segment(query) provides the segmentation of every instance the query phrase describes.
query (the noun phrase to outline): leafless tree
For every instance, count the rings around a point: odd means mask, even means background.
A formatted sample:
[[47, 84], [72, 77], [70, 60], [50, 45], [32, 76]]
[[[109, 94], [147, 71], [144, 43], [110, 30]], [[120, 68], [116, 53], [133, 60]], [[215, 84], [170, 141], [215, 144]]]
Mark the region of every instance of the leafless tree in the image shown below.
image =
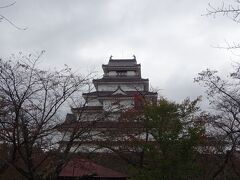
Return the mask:
[[[83, 133], [83, 129], [76, 127], [70, 132], [70, 140], [64, 148], [59, 148], [59, 138], [61, 141], [61, 135], [58, 134], [59, 127], [63, 122], [61, 110], [64, 110], [64, 106], [69, 99], [88, 85], [91, 74], [84, 76], [73, 73], [71, 69], [67, 66], [60, 70], [51, 71], [51, 70], [46, 71], [39, 68], [39, 60], [42, 54], [38, 55], [31, 54], [27, 56], [25, 55], [13, 56], [8, 60], [0, 60], [0, 102], [1, 106], [0, 119], [0, 148], [6, 148], [5, 143], [9, 147], [4, 151], [9, 151], [8, 156], [0, 155], [1, 160], [8, 167], [12, 167], [17, 170], [20, 174], [28, 179], [38, 179], [49, 177], [56, 178], [61, 169], [68, 159], [67, 156], [72, 148], [74, 139], [79, 138]], [[84, 131], [89, 131], [91, 124]], [[55, 157], [60, 158], [61, 161], [56, 161]], [[57, 168], [49, 168], [52, 164]]]
[[[239, 23], [240, 21], [240, 0], [234, 0], [226, 1], [228, 0], [225, 0], [221, 1], [221, 4], [214, 4], [210, 3], [209, 2], [208, 7], [206, 10], [207, 12], [203, 15], [215, 17], [219, 15], [225, 16], [231, 19], [237, 23]], [[235, 50], [240, 48], [240, 46], [239, 42], [230, 42], [226, 41], [226, 45], [222, 46], [217, 46], [217, 48], [221, 48], [229, 50]]]
[[221, 1], [221, 5], [214, 5], [210, 3], [208, 5], [207, 11], [206, 15], [216, 17], [217, 15], [221, 15], [226, 16], [232, 19], [233, 20], [238, 23], [240, 22], [240, 1], [238, 0], [233, 0], [229, 1]]
[[229, 163], [234, 163], [231, 158], [237, 158], [236, 154], [239, 150], [240, 146], [240, 88], [240, 65], [237, 63], [233, 72], [225, 79], [217, 75], [217, 71], [212, 71], [208, 69], [205, 71], [201, 72], [197, 78], [195, 78], [195, 82], [202, 84], [206, 89], [207, 96], [213, 109], [211, 117], [208, 118], [210, 133], [211, 137], [215, 137], [215, 141], [219, 142], [218, 147], [221, 143], [221, 148], [214, 148], [216, 154], [220, 154], [224, 155], [224, 158], [220, 164], [218, 168], [213, 175], [215, 179], [219, 174], [223, 172], [225, 168]]
[[[2, 21], [6, 21], [7, 22], [14, 27], [19, 30], [25, 30], [28, 28], [24, 27], [21, 27], [17, 25], [11, 20], [2, 13], [1, 14], [1, 10], [0, 12], [0, 23]], [[13, 2], [5, 5], [0, 4], [0, 10], [2, 9], [5, 9], [15, 5], [16, 3], [16, 1]]]

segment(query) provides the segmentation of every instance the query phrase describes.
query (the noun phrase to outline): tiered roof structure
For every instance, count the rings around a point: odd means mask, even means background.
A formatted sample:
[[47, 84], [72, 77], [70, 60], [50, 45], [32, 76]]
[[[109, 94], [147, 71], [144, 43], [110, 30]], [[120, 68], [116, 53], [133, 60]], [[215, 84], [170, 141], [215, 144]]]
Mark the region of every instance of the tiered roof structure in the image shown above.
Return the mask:
[[[141, 123], [134, 121], [123, 121], [123, 112], [131, 110], [140, 110], [143, 106], [143, 101], [155, 103], [157, 100], [157, 93], [149, 91], [149, 80], [141, 77], [141, 65], [137, 63], [135, 55], [132, 59], [114, 59], [110, 57], [108, 64], [101, 65], [104, 73], [102, 78], [93, 80], [95, 91], [82, 94], [86, 102], [84, 107], [72, 108], [72, 114], [67, 114], [64, 127], [70, 128], [76, 125], [76, 123], [82, 128], [86, 128], [91, 127], [93, 136], [101, 132], [104, 136], [104, 143], [110, 143], [109, 138], [112, 144], [116, 144], [116, 142], [120, 142], [123, 137], [122, 131], [115, 140], [105, 136], [108, 132], [107, 131], [115, 132], [120, 129], [125, 130], [129, 133], [135, 132], [142, 127]], [[88, 139], [85, 139], [85, 143], [90, 144], [85, 147], [90, 147], [94, 143], [102, 143], [103, 141], [99, 142], [99, 138], [92, 137]]]
[[[136, 107], [136, 96], [143, 96], [148, 99], [152, 101], [156, 101], [157, 97], [157, 93], [151, 92], [149, 90], [149, 80], [141, 77], [141, 65], [137, 63], [135, 55], [133, 59], [114, 59], [113, 60], [111, 56], [107, 65], [101, 65], [104, 73], [102, 79], [94, 79], [93, 82], [96, 91], [82, 94], [88, 104], [83, 108], [85, 113], [89, 113], [105, 111], [115, 111], [132, 108]], [[75, 112], [81, 109], [71, 109]]]

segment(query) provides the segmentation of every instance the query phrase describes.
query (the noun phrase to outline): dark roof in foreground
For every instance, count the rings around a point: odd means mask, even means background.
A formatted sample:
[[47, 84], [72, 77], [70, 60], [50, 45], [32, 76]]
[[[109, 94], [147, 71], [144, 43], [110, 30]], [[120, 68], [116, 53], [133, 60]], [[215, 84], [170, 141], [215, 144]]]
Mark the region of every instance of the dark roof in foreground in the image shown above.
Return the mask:
[[90, 176], [100, 178], [113, 178], [111, 179], [118, 178], [125, 178], [130, 177], [125, 174], [119, 172], [106, 167], [102, 166], [91, 161], [90, 160], [82, 159], [79, 157], [75, 157], [67, 163], [67, 164], [61, 171], [59, 176], [62, 177], [77, 177]]

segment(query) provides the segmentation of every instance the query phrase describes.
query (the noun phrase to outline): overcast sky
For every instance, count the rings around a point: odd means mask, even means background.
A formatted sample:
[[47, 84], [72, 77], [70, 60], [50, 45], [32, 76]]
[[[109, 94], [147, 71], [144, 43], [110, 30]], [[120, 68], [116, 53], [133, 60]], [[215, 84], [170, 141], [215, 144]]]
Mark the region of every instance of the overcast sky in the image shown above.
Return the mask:
[[[5, 21], [0, 22], [0, 58], [8, 58], [10, 54], [19, 52], [28, 53], [40, 52], [42, 50], [46, 51], [42, 59], [45, 66], [54, 67], [61, 67], [66, 64], [80, 71], [85, 72], [93, 69], [98, 71], [100, 77], [102, 74], [101, 65], [107, 63], [111, 54], [115, 58], [131, 58], [134, 53], [138, 61], [142, 66], [142, 76], [149, 79], [152, 87], [160, 89], [159, 93], [169, 99], [178, 101], [188, 97], [194, 98], [204, 93], [199, 85], [193, 82], [193, 78], [197, 76], [197, 73], [207, 68], [217, 69], [222, 72], [226, 72], [231, 68], [231, 64], [239, 58], [228, 51], [213, 48], [213, 46], [224, 45], [225, 41], [231, 42], [240, 38], [240, 25], [235, 23], [227, 18], [220, 16], [216, 18], [201, 16], [205, 13], [208, 6], [208, 2], [221, 4], [221, 0], [107, 0], [16, 0], [16, 4], [8, 8], [0, 9], [0, 13], [7, 17], [20, 27], [27, 27], [27, 30], [18, 30]], [[0, 6], [8, 4], [15, 0], [0, 0]]]

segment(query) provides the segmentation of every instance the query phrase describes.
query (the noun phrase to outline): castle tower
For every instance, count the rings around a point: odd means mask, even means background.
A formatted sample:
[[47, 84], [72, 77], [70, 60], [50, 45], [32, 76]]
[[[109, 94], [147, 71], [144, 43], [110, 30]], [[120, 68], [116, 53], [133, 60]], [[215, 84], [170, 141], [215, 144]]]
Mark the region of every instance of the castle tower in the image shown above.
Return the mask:
[[[84, 107], [72, 108], [72, 114], [67, 114], [63, 127], [66, 127], [67, 131], [71, 128], [78, 127], [84, 129], [91, 129], [91, 137], [88, 131], [83, 141], [87, 144], [78, 151], [90, 151], [99, 147], [98, 145], [104, 146], [110, 144], [117, 147], [119, 146], [120, 139], [127, 137], [121, 130], [127, 130], [127, 134], [135, 133], [142, 128], [142, 124], [134, 120], [130, 121], [122, 121], [123, 112], [130, 110], [138, 110], [135, 112], [140, 112], [144, 102], [148, 102], [155, 103], [157, 100], [157, 93], [149, 91], [149, 80], [141, 77], [141, 65], [137, 63], [135, 55], [133, 59], [112, 59], [111, 56], [107, 65], [101, 65], [104, 73], [102, 78], [93, 80], [95, 91], [82, 94], [86, 102]], [[114, 133], [116, 137], [109, 136], [109, 133]], [[107, 151], [107, 149], [102, 149], [98, 151]], [[139, 134], [139, 138], [141, 138], [142, 134]]]
[[[110, 111], [115, 112], [124, 110], [138, 106], [137, 100], [137, 96], [143, 96], [147, 99], [152, 101], [156, 101], [157, 97], [157, 93], [149, 92], [149, 80], [141, 77], [141, 65], [137, 63], [135, 55], [133, 59], [113, 59], [110, 57], [108, 64], [101, 65], [104, 73], [102, 79], [94, 79], [93, 82], [96, 91], [88, 93], [84, 93], [83, 96], [87, 103], [85, 108], [84, 106], [84, 114], [89, 113], [99, 113], [103, 111]], [[73, 109], [73, 112], [77, 110], [79, 111], [79, 109]]]

